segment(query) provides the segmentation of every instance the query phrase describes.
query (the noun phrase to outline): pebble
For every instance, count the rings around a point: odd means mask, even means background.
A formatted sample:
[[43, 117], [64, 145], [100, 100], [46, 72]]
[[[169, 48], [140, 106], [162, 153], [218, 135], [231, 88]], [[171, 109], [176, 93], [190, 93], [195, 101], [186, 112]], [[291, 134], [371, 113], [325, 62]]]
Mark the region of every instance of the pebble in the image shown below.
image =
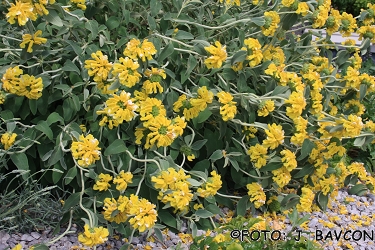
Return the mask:
[[[347, 241], [343, 240], [341, 235], [341, 246], [337, 245], [337, 240], [335, 239], [334, 232], [338, 234], [340, 230], [359, 230], [368, 232], [370, 234], [375, 231], [375, 221], [372, 217], [375, 213], [375, 197], [372, 193], [361, 197], [348, 195], [347, 190], [339, 190], [338, 195], [332, 203], [332, 210], [327, 209], [327, 212], [312, 212], [308, 225], [308, 229], [303, 231], [315, 233], [317, 229], [322, 230], [323, 235], [327, 235], [330, 231], [333, 236], [333, 242], [325, 241], [319, 241], [324, 247], [324, 249], [333, 250], [343, 250], [350, 249], [345, 246], [348, 242], [353, 249], [366, 250], [375, 249], [373, 242], [367, 238], [366, 240], [362, 238], [357, 241], [352, 240]], [[37, 243], [46, 243], [54, 238], [51, 234], [53, 230], [49, 229], [42, 232], [32, 232], [29, 234], [10, 234], [0, 231], [0, 250], [12, 248], [17, 244], [21, 243], [25, 249]], [[168, 230], [168, 233], [163, 235], [165, 240], [162, 243], [157, 241], [153, 242], [147, 242], [146, 233], [140, 234], [139, 236], [132, 239], [132, 245], [140, 249], [144, 249], [147, 244], [152, 249], [165, 249], [169, 250], [176, 249], [176, 246], [181, 240], [178, 235]], [[63, 237], [52, 245], [48, 246], [50, 250], [70, 249], [74, 246], [83, 246], [78, 242], [77, 235], [78, 229], [77, 225], [73, 224], [70, 230], [75, 232]], [[109, 238], [107, 242], [97, 247], [97, 250], [111, 249], [116, 250], [120, 249], [125, 243], [120, 239]], [[332, 228], [325, 226], [320, 222], [327, 222], [336, 215], [339, 219], [331, 222], [336, 226]], [[371, 217], [372, 220], [369, 226], [357, 222], [363, 220], [363, 216]], [[284, 220], [285, 230], [287, 233], [292, 227], [288, 219]], [[339, 208], [343, 205], [347, 207], [348, 214], [339, 214]], [[185, 221], [182, 225], [182, 233], [187, 233], [187, 225]], [[345, 203], [345, 197], [351, 197], [356, 200], [353, 202]], [[189, 244], [182, 244], [179, 249], [189, 250]], [[206, 234], [204, 230], [197, 230], [197, 237]], [[221, 212], [225, 213], [229, 212], [229, 208], [223, 208]], [[369, 205], [363, 205], [366, 201]], [[62, 227], [61, 232], [66, 230]], [[211, 232], [211, 237], [215, 234]], [[305, 215], [302, 212], [301, 216]]]

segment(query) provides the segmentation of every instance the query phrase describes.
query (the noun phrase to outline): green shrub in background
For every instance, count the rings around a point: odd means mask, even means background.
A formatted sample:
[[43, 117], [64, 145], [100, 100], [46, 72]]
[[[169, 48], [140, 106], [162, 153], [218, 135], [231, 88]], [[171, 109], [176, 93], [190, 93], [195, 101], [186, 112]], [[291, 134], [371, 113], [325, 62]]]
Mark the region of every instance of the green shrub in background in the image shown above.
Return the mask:
[[[350, 194], [362, 194], [373, 189], [375, 180], [370, 169], [362, 163], [349, 160], [346, 144], [364, 148], [373, 142], [375, 127], [372, 119], [363, 120], [363, 105], [375, 90], [375, 78], [360, 71], [362, 54], [366, 54], [375, 36], [373, 6], [363, 12], [358, 20], [330, 8], [330, 1], [250, 1], [174, 0], [170, 2], [157, 0], [124, 1], [6, 1], [2, 6], [0, 57], [1, 90], [0, 94], [1, 174], [16, 170], [27, 172], [18, 179], [40, 178], [39, 184], [45, 187], [56, 185], [71, 195], [64, 202], [62, 223], [73, 220], [79, 221], [85, 232], [79, 235], [79, 241], [90, 248], [102, 243], [115, 231], [130, 239], [140, 231], [161, 237], [161, 229], [166, 226], [178, 231], [185, 220], [194, 237], [199, 228], [207, 229], [215, 226], [214, 216], [221, 213], [219, 206], [236, 207], [236, 215], [243, 215], [258, 208], [265, 213], [271, 203], [280, 203], [281, 211], [296, 206], [298, 211], [310, 212], [318, 207], [324, 210], [340, 188], [348, 186]], [[349, 39], [334, 58], [331, 49], [336, 49], [329, 36], [312, 41], [312, 32], [296, 36], [295, 31], [311, 27], [327, 29], [328, 34], [338, 31], [345, 37], [356, 31], [363, 43], [357, 49]]]
[[332, 7], [333, 7], [341, 12], [346, 12], [353, 15], [354, 16], [358, 16], [361, 12], [362, 9], [367, 9], [369, 3], [374, 5], [375, 1], [373, 0], [332, 0]]

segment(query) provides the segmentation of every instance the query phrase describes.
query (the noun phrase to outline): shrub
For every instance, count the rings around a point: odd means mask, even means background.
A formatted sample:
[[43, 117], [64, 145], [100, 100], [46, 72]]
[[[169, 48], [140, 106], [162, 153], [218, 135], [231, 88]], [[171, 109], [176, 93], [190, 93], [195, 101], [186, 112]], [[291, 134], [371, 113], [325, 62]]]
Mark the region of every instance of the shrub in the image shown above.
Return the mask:
[[375, 1], [371, 0], [332, 0], [332, 6], [337, 9], [341, 12], [346, 12], [353, 15], [354, 16], [358, 16], [361, 12], [362, 9], [366, 9], [368, 4], [374, 4], [375, 2]]
[[[2, 83], [0, 95], [2, 173], [16, 169], [29, 171], [30, 176], [42, 170], [49, 170], [41, 178], [41, 186], [56, 185], [72, 193], [65, 201], [63, 222], [72, 218], [82, 218], [85, 232], [78, 239], [87, 246], [96, 246], [115, 230], [130, 238], [136, 233], [146, 231], [160, 235], [160, 229], [166, 226], [179, 230], [184, 219], [194, 236], [198, 228], [214, 228], [213, 216], [220, 213], [219, 205], [233, 207], [236, 203], [236, 215], [245, 215], [246, 211], [267, 210], [271, 201], [278, 200], [282, 211], [296, 206], [299, 211], [310, 211], [319, 207], [324, 210], [340, 188], [348, 187], [353, 195], [373, 190], [374, 179], [359, 162], [349, 162], [345, 145], [351, 143], [357, 147], [364, 147], [373, 142], [375, 127], [372, 120], [364, 121], [362, 104], [375, 89], [374, 77], [360, 72], [361, 55], [366, 53], [375, 36], [373, 5], [363, 11], [358, 21], [350, 15], [330, 9], [329, 1], [232, 1], [190, 0], [93, 1], [87, 2], [79, 0], [42, 2], [34, 1], [12, 1], [2, 6], [3, 19], [1, 25], [3, 42], [0, 46]], [[358, 32], [363, 43], [358, 49], [350, 39], [345, 42], [344, 48], [334, 58], [330, 49], [336, 49], [329, 36], [337, 30], [344, 36]], [[295, 31], [311, 27], [326, 29], [328, 35], [313, 41], [311, 32], [296, 36]]]

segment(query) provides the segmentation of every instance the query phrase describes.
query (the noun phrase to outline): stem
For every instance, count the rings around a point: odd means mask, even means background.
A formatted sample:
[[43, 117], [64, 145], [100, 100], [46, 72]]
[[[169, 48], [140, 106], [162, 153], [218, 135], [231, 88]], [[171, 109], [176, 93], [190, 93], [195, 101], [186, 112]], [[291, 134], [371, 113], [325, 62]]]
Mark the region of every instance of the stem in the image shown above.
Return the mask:
[[56, 238], [52, 240], [45, 244], [48, 246], [48, 245], [52, 245], [54, 243], [59, 240], [67, 234], [71, 233], [75, 233], [75, 231], [69, 231], [71, 227], [73, 215], [73, 209], [70, 210], [70, 214], [69, 223], [67, 229], [60, 235]]
[[195, 136], [195, 131], [189, 126], [186, 127], [192, 132], [192, 137], [188, 145], [190, 148], [194, 140]]
[[93, 220], [89, 211], [84, 207], [83, 208], [82, 201], [82, 200], [84, 192], [84, 187], [83, 172], [81, 168], [80, 167], [81, 181], [82, 189], [80, 193], [80, 196], [79, 205], [83, 211], [87, 214], [89, 219], [90, 225], [89, 225], [91, 229], [94, 225], [93, 224]]
[[[137, 191], [136, 191], [135, 195], [138, 196], [142, 182], [144, 181], [146, 172], [147, 172], [147, 162], [145, 162], [145, 166], [143, 176], [142, 174], [142, 179], [140, 181], [138, 185]], [[145, 156], [146, 158], [147, 160], [147, 152]]]
[[228, 195], [222, 194], [218, 192], [217, 191], [217, 195], [221, 196], [222, 197], [230, 198], [235, 199], [241, 199], [242, 197]]
[[172, 21], [180, 23], [185, 23], [195, 25], [199, 27], [208, 28], [206, 29], [215, 30], [220, 29], [232, 26], [235, 24], [240, 23], [245, 23], [250, 21], [253, 19], [251, 19], [247, 18], [249, 19], [244, 19], [235, 21], [231, 23], [226, 24], [226, 25], [214, 27], [210, 26], [204, 25], [197, 23], [185, 20], [172, 19]]
[[128, 150], [124, 151], [129, 154], [127, 155], [131, 156], [129, 157], [136, 161], [141, 162], [154, 162], [156, 164], [160, 171], [162, 171], [162, 169], [159, 163], [160, 162], [155, 161], [157, 160], [151, 159], [141, 159], [135, 158]]
[[195, 46], [189, 45], [173, 38], [167, 37], [157, 33], [154, 33], [154, 35], [155, 35], [162, 38], [178, 43], [184, 46], [189, 48], [193, 48]]

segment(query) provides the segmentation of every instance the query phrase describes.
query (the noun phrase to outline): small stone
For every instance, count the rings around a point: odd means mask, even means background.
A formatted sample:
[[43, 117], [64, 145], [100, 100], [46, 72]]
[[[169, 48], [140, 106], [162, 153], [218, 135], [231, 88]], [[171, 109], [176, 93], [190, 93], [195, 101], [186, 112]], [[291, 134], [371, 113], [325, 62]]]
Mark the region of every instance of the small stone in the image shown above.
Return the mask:
[[131, 243], [134, 244], [138, 244], [140, 242], [138, 238], [136, 237], [134, 238], [133, 238]]
[[4, 232], [0, 232], [0, 243], [6, 244], [5, 243], [10, 239], [10, 235], [9, 234]]
[[27, 234], [25, 234], [21, 236], [21, 241], [25, 241], [29, 242], [33, 240], [34, 239], [31, 235]]
[[35, 232], [31, 232], [31, 236], [35, 239], [39, 239], [41, 236], [39, 233]]

